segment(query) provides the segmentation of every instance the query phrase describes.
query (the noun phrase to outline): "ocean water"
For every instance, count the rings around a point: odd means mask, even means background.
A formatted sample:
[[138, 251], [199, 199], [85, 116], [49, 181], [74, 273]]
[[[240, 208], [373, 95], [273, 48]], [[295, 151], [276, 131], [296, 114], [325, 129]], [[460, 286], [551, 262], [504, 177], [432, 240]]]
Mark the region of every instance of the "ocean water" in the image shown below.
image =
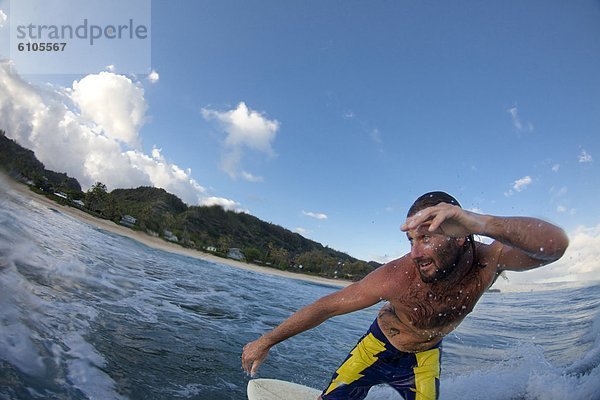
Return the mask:
[[[271, 328], [300, 307], [333, 291], [334, 287], [256, 273], [160, 251], [94, 227], [14, 192], [0, 179], [0, 399], [244, 399], [248, 376], [241, 370], [240, 356], [243, 345]], [[564, 289], [526, 292], [487, 293], [459, 329], [445, 339], [441, 382], [442, 400], [508, 400], [513, 399], [600, 400], [600, 285]], [[378, 307], [335, 318], [316, 328], [275, 346], [260, 372], [259, 377], [285, 379], [322, 389], [343, 358], [375, 318]], [[389, 387], [374, 387], [368, 399], [400, 399]]]

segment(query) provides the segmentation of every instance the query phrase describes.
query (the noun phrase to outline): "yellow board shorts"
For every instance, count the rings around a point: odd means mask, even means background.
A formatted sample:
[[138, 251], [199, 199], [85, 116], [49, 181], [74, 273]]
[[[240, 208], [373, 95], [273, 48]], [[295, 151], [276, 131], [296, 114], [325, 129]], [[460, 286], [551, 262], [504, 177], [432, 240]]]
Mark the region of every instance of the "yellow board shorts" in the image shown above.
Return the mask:
[[382, 384], [387, 384], [394, 388], [406, 400], [437, 400], [439, 396], [439, 383], [441, 364], [441, 342], [429, 350], [417, 353], [408, 353], [399, 351], [389, 342], [381, 330], [376, 319], [371, 326], [366, 334], [362, 337], [343, 363], [334, 374], [330, 383], [322, 395], [323, 400], [355, 400], [364, 399], [372, 386]]

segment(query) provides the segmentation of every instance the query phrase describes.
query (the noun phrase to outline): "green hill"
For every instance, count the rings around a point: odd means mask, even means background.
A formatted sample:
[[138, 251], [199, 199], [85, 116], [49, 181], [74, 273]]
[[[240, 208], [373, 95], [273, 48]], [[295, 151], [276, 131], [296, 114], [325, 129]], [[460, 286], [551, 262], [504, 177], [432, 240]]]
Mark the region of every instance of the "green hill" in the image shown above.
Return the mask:
[[98, 182], [84, 194], [77, 180], [66, 175], [49, 170], [37, 159], [32, 151], [24, 148], [9, 138], [0, 129], [0, 167], [15, 179], [30, 183], [48, 193], [63, 192], [71, 199], [85, 199], [84, 210], [98, 217], [120, 222], [124, 215], [132, 216], [136, 221], [130, 227], [154, 235], [158, 235], [187, 247], [211, 251], [226, 257], [231, 248], [238, 248], [247, 260], [280, 269], [346, 279], [359, 279], [380, 265], [373, 262], [367, 263], [308, 239], [277, 225], [265, 222], [249, 214], [224, 210], [219, 206], [188, 206], [176, 196], [158, 188], [150, 187], [141, 187], [133, 189], [116, 189], [109, 193], [104, 184]]
[[115, 204], [118, 215], [126, 214], [135, 217], [137, 221], [135, 228], [166, 236], [165, 230], [172, 233], [182, 245], [199, 249], [215, 248], [216, 252], [225, 255], [231, 247], [241, 249], [248, 261], [261, 263], [285, 270], [294, 270], [331, 277], [335, 276], [352, 279], [360, 278], [380, 265], [358, 260], [346, 254], [324, 246], [317, 242], [305, 238], [280, 226], [265, 222], [252, 215], [225, 210], [219, 206], [187, 206], [177, 197], [161, 189], [149, 187], [141, 187], [134, 189], [116, 189], [109, 194]]
[[44, 164], [39, 161], [31, 150], [23, 148], [13, 140], [6, 137], [5, 132], [0, 129], [0, 169], [4, 170], [7, 174], [17, 180], [25, 182], [30, 181], [34, 182], [36, 186], [46, 191], [60, 191], [71, 194], [75, 198], [82, 198], [81, 186], [77, 180], [68, 176], [64, 173], [59, 173], [45, 168]]

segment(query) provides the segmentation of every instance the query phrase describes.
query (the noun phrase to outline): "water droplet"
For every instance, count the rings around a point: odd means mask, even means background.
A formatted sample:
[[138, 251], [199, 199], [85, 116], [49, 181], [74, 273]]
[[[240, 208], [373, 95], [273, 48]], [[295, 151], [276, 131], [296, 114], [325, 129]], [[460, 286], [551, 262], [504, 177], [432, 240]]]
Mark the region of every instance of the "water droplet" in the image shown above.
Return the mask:
[[415, 311], [416, 311], [419, 309], [416, 307], [412, 309]]

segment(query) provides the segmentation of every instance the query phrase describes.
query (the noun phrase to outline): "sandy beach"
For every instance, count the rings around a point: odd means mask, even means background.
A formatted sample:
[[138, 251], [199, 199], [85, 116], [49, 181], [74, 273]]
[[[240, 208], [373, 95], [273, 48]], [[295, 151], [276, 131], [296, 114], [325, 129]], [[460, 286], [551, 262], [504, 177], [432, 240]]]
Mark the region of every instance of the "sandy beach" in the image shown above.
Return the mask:
[[77, 219], [83, 222], [115, 234], [135, 240], [145, 245], [156, 249], [200, 259], [220, 264], [225, 264], [233, 267], [264, 274], [272, 275], [341, 287], [348, 286], [351, 282], [340, 280], [330, 279], [285, 271], [275, 269], [215, 256], [211, 254], [183, 247], [174, 243], [168, 242], [160, 238], [154, 237], [141, 232], [133, 230], [110, 221], [94, 217], [77, 208], [59, 204], [43, 196], [31, 191], [27, 185], [18, 183], [8, 178], [1, 179], [14, 191], [46, 206], [52, 208], [59, 210], [65, 214]]

